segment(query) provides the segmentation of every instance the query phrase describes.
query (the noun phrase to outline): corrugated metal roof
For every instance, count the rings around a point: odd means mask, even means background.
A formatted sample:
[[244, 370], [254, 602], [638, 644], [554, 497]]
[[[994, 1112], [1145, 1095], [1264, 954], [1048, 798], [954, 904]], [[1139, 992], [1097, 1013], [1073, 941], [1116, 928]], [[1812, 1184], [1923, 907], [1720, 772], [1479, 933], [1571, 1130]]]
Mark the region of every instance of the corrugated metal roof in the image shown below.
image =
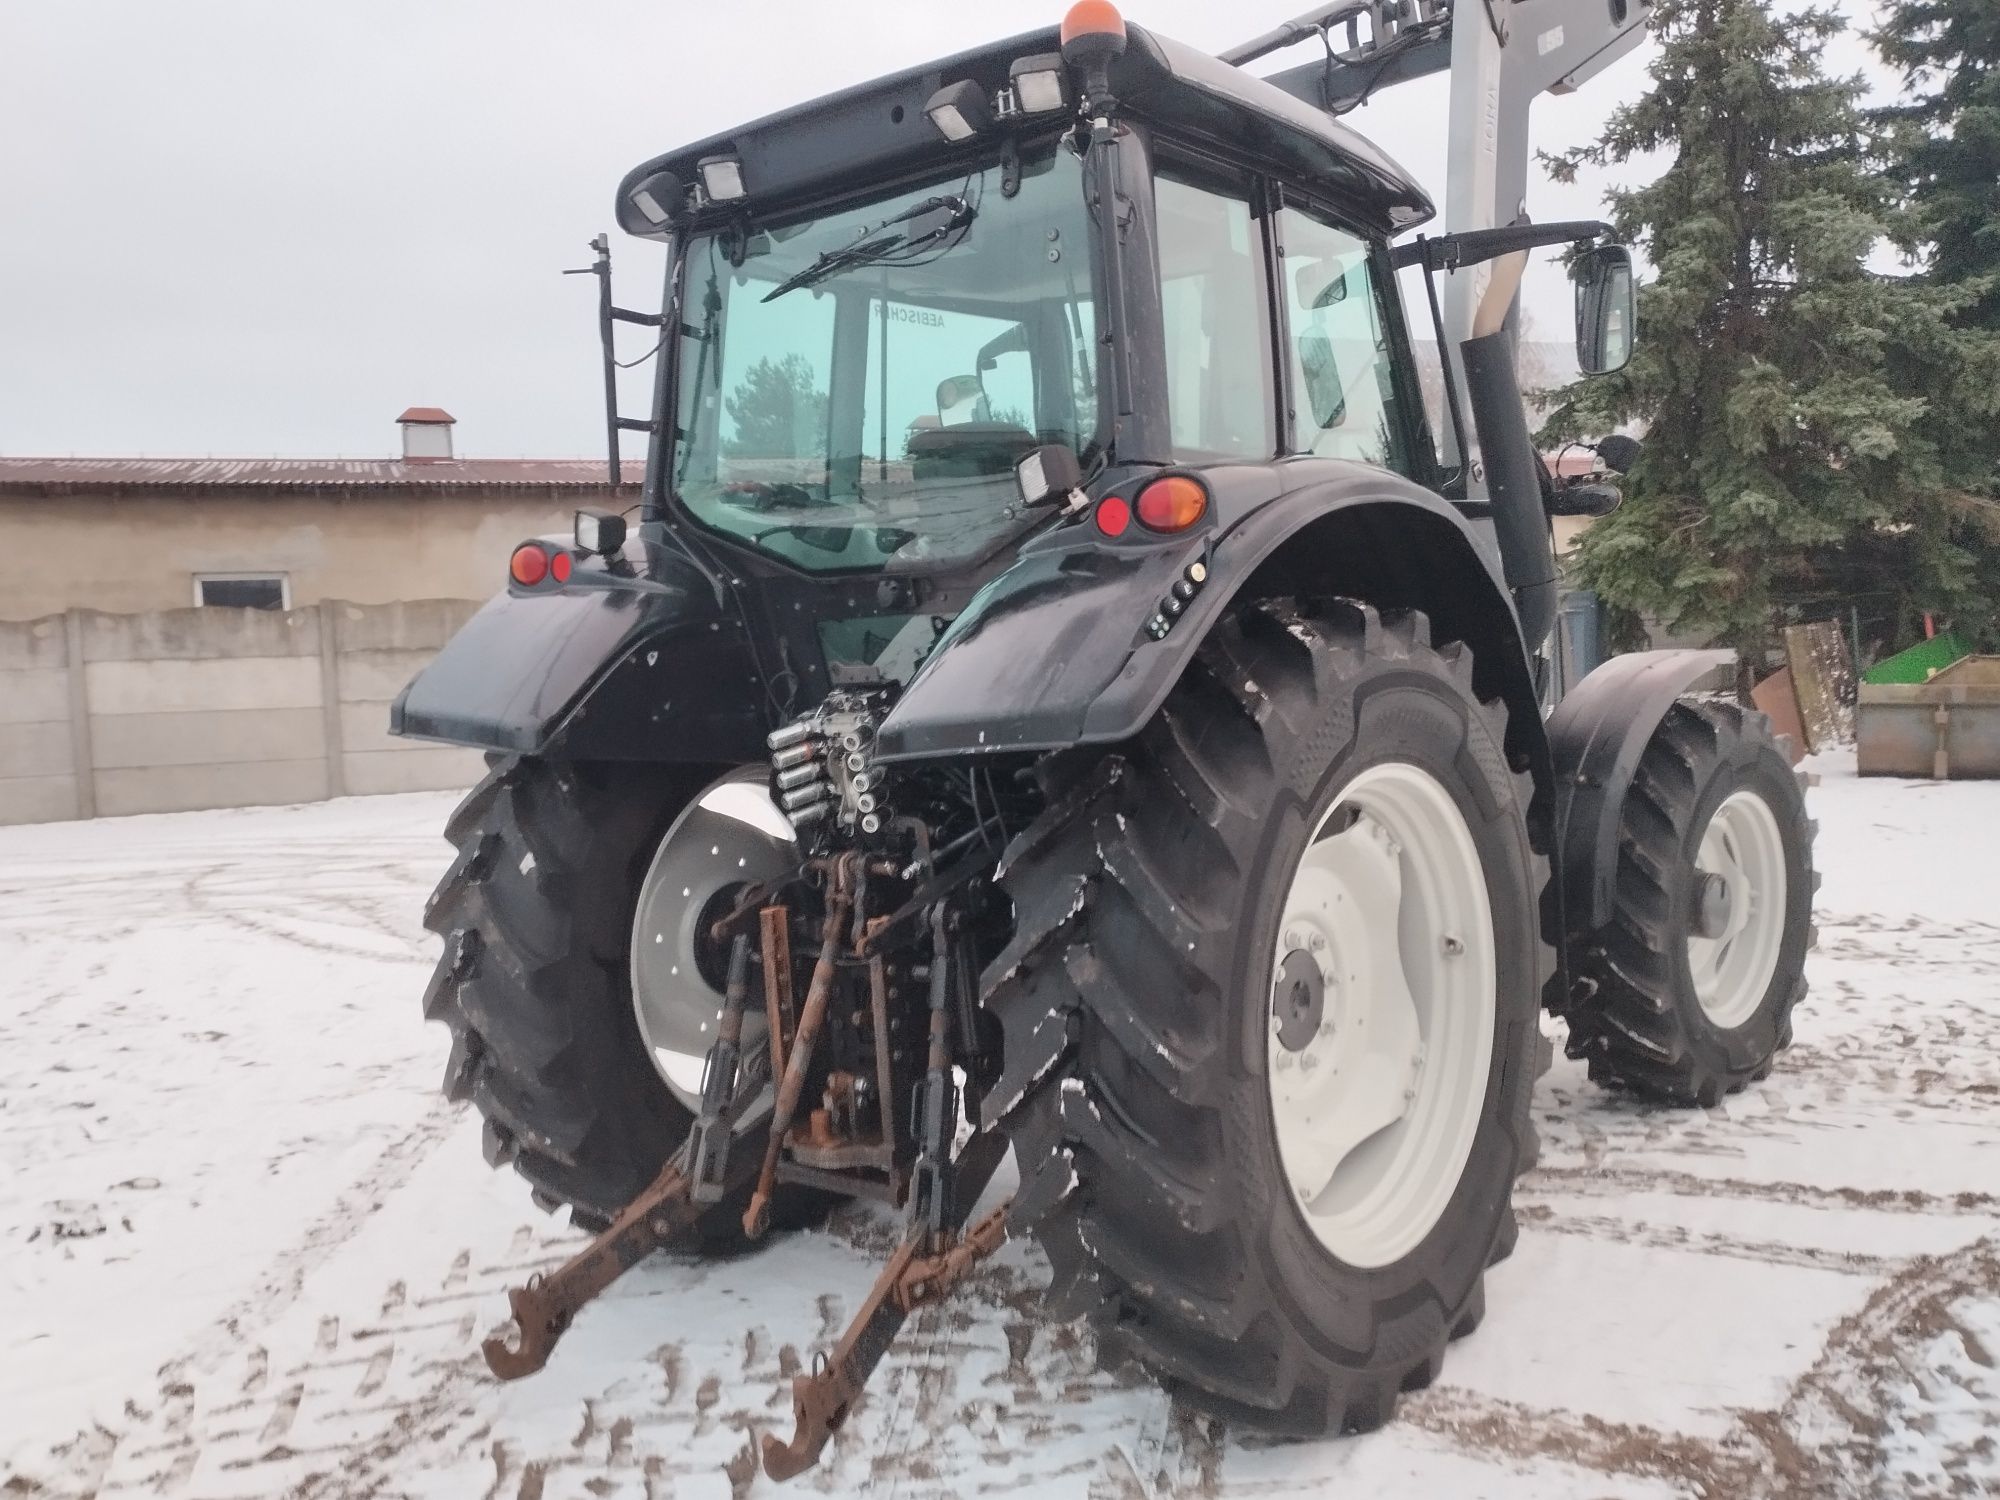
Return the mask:
[[362, 488], [457, 489], [525, 487], [609, 488], [604, 461], [588, 459], [485, 459], [416, 461], [352, 459], [314, 459], [12, 458], [0, 457], [0, 493], [72, 492], [106, 488], [172, 490], [199, 487], [239, 487], [255, 489]]

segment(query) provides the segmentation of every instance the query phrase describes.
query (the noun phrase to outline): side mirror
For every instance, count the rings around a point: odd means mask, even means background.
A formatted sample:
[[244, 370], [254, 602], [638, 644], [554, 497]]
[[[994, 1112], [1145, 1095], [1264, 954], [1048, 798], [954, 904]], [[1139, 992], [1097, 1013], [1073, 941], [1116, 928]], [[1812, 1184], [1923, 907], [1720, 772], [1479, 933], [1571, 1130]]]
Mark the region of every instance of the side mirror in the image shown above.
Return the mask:
[[1600, 459], [1608, 470], [1621, 475], [1628, 474], [1639, 458], [1642, 446], [1639, 441], [1627, 435], [1614, 433], [1601, 438], [1595, 446]]
[[1622, 492], [1614, 486], [1606, 484], [1572, 484], [1556, 490], [1548, 499], [1546, 509], [1551, 516], [1600, 518], [1614, 512], [1622, 502]]
[[1298, 307], [1310, 310], [1319, 310], [1346, 300], [1349, 291], [1348, 282], [1350, 262], [1339, 258], [1330, 257], [1310, 261], [1299, 267], [1294, 276], [1294, 286]]
[[949, 426], [984, 420], [985, 395], [982, 383], [977, 373], [946, 378], [936, 388], [936, 407], [940, 425]]
[[995, 368], [1001, 355], [1012, 353], [1031, 353], [1026, 324], [1017, 324], [988, 342], [979, 350], [976, 362], [978, 372], [982, 375]]
[[1572, 275], [1576, 286], [1576, 353], [1579, 370], [1585, 375], [1609, 374], [1623, 369], [1630, 359], [1635, 325], [1635, 287], [1629, 248], [1616, 245], [1600, 245], [1588, 251], [1576, 261]]

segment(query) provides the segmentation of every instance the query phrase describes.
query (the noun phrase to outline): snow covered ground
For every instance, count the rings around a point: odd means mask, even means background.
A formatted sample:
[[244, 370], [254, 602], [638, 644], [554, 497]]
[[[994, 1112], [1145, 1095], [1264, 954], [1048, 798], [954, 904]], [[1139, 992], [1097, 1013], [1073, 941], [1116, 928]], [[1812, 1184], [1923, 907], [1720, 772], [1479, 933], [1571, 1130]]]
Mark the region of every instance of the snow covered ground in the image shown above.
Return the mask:
[[[580, 1243], [479, 1160], [476, 1123], [435, 1096], [445, 1038], [416, 1017], [435, 942], [418, 927], [450, 798], [425, 795], [0, 830], [0, 1496], [594, 1497], [774, 1494], [750, 1456], [760, 1429], [789, 1430], [788, 1377], [843, 1325], [893, 1232], [876, 1210], [846, 1210], [826, 1229], [723, 1264], [647, 1263], [586, 1314], [542, 1374], [503, 1388], [486, 1375], [477, 1342], [506, 1316], [503, 1288]], [[1149, 1384], [1096, 1372], [1086, 1337], [1037, 1317], [1038, 1257], [1011, 1244], [953, 1304], [921, 1314], [879, 1373], [866, 1403], [801, 1491], [910, 1497], [1023, 1492], [1074, 1496], [2000, 1494], [2000, 785], [1860, 782], [1836, 759], [1810, 800], [1822, 824], [1818, 949], [1796, 1043], [1768, 1083], [1704, 1113], [1660, 1112], [1607, 1097], [1560, 1059], [1536, 1098], [1546, 1151], [1520, 1189], [1520, 1249], [1488, 1278], [1489, 1318], [1388, 1430], [1363, 1439], [1273, 1445], [1180, 1413]]]

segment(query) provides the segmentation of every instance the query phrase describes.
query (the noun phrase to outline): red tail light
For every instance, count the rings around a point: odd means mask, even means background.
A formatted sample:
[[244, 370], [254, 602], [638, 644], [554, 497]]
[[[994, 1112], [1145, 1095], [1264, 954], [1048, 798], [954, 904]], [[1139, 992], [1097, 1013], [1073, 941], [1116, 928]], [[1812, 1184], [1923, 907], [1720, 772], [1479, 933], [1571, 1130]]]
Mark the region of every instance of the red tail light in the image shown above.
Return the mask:
[[1099, 502], [1094, 513], [1095, 524], [1102, 534], [1114, 538], [1123, 535], [1129, 526], [1132, 513], [1130, 503], [1120, 496], [1112, 495]]
[[511, 556], [509, 571], [514, 581], [525, 587], [531, 587], [541, 583], [549, 571], [550, 561], [548, 553], [538, 545], [530, 543], [518, 547]]
[[549, 573], [553, 580], [559, 584], [567, 583], [571, 575], [573, 563], [571, 555], [565, 551], [558, 551], [550, 558]]

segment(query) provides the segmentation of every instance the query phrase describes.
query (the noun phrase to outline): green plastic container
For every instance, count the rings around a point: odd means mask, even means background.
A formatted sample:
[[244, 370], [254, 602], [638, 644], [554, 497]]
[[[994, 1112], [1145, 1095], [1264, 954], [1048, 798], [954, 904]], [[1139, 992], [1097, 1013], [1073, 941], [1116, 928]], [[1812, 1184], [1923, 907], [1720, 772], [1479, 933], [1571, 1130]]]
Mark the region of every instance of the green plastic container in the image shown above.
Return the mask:
[[1874, 664], [1863, 675], [1862, 682], [1873, 685], [1921, 685], [1937, 672], [1970, 654], [1969, 646], [1954, 635], [1945, 632]]

